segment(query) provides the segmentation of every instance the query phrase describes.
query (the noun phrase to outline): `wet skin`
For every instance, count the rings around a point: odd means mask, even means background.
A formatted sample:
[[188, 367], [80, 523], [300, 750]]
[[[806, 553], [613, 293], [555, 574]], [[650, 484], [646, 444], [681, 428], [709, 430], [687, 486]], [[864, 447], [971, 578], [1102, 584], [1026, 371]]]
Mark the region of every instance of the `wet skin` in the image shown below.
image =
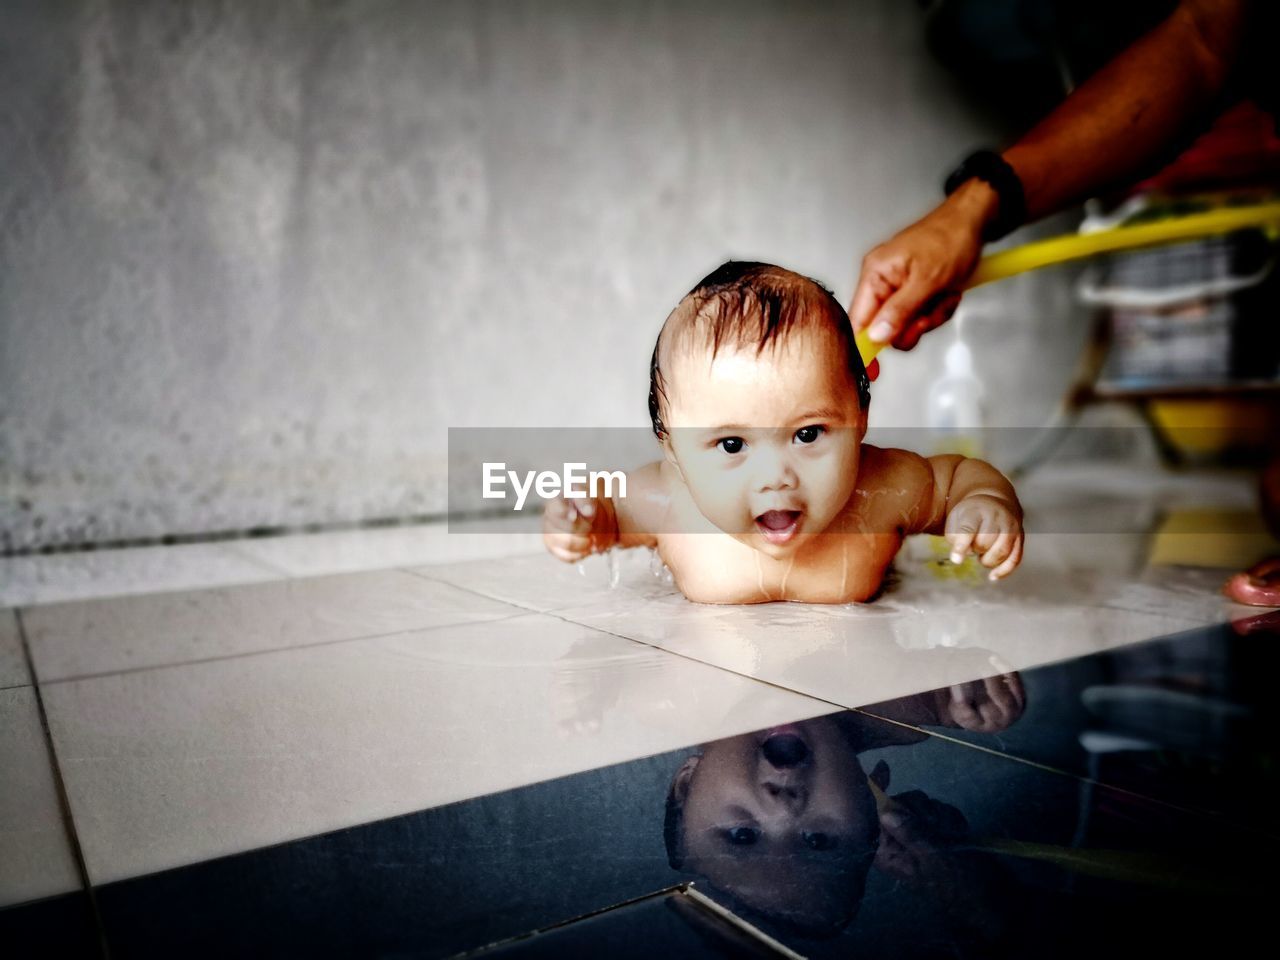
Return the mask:
[[616, 504], [625, 546], [627, 529], [661, 532], [629, 541], [656, 546], [682, 592], [692, 600], [719, 603], [749, 603], [776, 600], [834, 603], [869, 600], [877, 593], [906, 533], [941, 532], [947, 504], [945, 493], [959, 458], [924, 459], [912, 453], [861, 444], [867, 421], [835, 333], [813, 324], [765, 347], [723, 345], [716, 351], [695, 342], [671, 351], [665, 460], [635, 472], [631, 497]]
[[867, 420], [839, 338], [828, 324], [808, 323], [765, 345], [723, 343], [717, 348], [688, 332], [660, 345], [666, 375], [663, 460], [628, 474], [628, 497], [581, 502], [553, 501], [544, 518], [544, 539], [553, 554], [570, 562], [617, 545], [656, 547], [682, 593], [696, 602], [737, 604], [787, 600], [820, 603], [866, 602], [878, 593], [905, 534], [922, 532], [948, 535], [958, 563], [972, 547], [998, 579], [1015, 569], [1022, 552], [1021, 511], [1009, 482], [986, 463], [954, 456], [924, 458], [910, 452], [863, 445]]

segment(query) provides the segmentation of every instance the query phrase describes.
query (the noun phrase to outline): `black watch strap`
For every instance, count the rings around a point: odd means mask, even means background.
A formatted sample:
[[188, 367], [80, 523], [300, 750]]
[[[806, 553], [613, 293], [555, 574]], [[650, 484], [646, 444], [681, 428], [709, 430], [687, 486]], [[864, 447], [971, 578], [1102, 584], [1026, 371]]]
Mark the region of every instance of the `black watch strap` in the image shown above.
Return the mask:
[[999, 154], [991, 150], [980, 150], [967, 157], [947, 178], [944, 185], [944, 191], [948, 197], [964, 183], [975, 178], [983, 180], [991, 186], [998, 196], [998, 211], [996, 217], [984, 228], [983, 239], [988, 242], [1001, 238], [1026, 222], [1027, 214], [1025, 195], [1022, 183], [1015, 171]]

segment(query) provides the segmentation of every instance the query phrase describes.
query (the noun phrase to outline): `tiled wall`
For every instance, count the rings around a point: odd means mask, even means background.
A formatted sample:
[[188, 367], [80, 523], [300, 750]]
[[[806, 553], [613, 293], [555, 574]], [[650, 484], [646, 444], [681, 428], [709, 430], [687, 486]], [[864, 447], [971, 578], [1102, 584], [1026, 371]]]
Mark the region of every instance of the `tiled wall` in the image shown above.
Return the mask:
[[[998, 140], [925, 51], [922, 12], [901, 0], [804, 4], [520, 2], [84, 2], [6, 4], [0, 15], [0, 223], [0, 549], [443, 511], [447, 426], [644, 425], [648, 354], [660, 320], [692, 282], [727, 256], [772, 259], [824, 278], [847, 301], [862, 252], [936, 199], [942, 174], [972, 145]], [[1037, 423], [1054, 402], [1068, 369], [1041, 361], [1081, 337], [1064, 319], [1062, 286], [1036, 280], [998, 296], [981, 334], [1005, 344], [998, 360], [978, 359], [1010, 422]], [[939, 368], [944, 339], [897, 361], [876, 392], [876, 423], [919, 423], [929, 373]]]

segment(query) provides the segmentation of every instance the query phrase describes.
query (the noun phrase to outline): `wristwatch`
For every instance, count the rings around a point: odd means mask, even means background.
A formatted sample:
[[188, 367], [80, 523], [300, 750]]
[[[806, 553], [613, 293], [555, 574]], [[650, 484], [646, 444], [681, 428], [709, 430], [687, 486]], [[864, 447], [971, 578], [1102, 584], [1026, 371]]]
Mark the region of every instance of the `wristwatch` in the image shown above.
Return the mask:
[[995, 151], [984, 149], [971, 154], [947, 177], [944, 186], [945, 195], [949, 196], [968, 180], [976, 178], [987, 182], [998, 196], [998, 208], [996, 216], [983, 230], [983, 239], [988, 242], [999, 239], [1025, 223], [1027, 216], [1025, 195], [1022, 183], [1014, 169]]

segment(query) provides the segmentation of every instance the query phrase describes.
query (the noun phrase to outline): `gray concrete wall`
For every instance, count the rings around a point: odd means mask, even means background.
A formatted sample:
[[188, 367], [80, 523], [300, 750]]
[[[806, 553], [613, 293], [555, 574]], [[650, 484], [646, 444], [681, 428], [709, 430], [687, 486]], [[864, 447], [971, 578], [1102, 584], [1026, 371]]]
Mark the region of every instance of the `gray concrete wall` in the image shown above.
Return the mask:
[[[936, 200], [940, 175], [972, 145], [996, 140], [925, 52], [919, 6], [901, 1], [806, 3], [411, 2], [399, 0], [9, 2], [0, 15], [0, 550], [279, 524], [349, 521], [443, 510], [447, 426], [643, 425], [649, 352], [659, 323], [690, 283], [726, 257], [771, 259], [823, 278], [847, 301], [861, 252]], [[1062, 293], [1024, 285], [993, 301], [988, 336], [1013, 343], [996, 363], [979, 358], [1005, 422], [1035, 423], [1054, 402], [1067, 371], [1023, 362], [1080, 337], [1062, 322]], [[876, 392], [873, 423], [919, 423], [927, 384], [946, 344], [940, 338], [894, 364]]]

